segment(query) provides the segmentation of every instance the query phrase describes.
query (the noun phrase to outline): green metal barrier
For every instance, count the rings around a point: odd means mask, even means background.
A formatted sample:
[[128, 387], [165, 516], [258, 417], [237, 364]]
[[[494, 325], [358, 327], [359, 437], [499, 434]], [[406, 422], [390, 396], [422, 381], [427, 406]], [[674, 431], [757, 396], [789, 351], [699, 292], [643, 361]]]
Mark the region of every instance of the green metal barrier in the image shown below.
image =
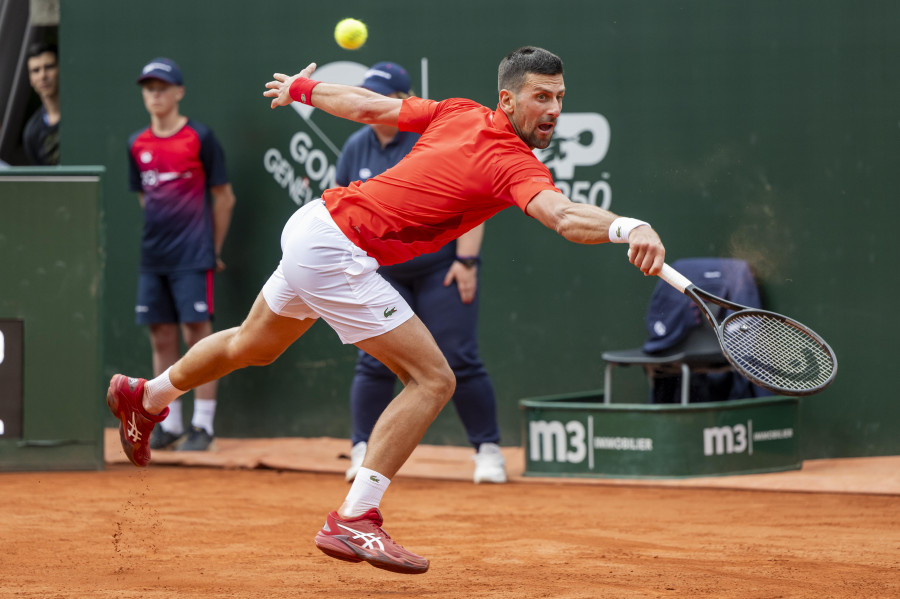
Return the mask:
[[99, 203], [103, 167], [73, 168], [25, 168], [0, 171], [0, 314], [3, 342], [4, 381], [22, 383], [18, 393], [4, 384], [2, 413], [17, 414], [18, 420], [0, 430], [0, 470], [86, 470], [103, 468], [103, 387], [101, 379], [100, 320], [103, 288], [101, 263], [103, 258]]
[[643, 478], [665, 478], [757, 473], [797, 469], [801, 467], [798, 434], [798, 399], [791, 397], [777, 397], [691, 404], [664, 404], [650, 405], [604, 404], [602, 392], [583, 393], [522, 399], [519, 403], [525, 414], [525, 476]]

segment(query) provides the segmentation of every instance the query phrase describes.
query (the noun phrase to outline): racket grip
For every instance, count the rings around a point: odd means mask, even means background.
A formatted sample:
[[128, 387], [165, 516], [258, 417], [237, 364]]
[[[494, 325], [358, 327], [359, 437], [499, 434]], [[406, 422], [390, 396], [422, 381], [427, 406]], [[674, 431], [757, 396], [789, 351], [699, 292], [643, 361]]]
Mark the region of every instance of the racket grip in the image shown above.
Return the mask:
[[691, 281], [666, 263], [665, 262], [658, 276], [667, 283], [684, 294], [686, 289], [692, 285]]

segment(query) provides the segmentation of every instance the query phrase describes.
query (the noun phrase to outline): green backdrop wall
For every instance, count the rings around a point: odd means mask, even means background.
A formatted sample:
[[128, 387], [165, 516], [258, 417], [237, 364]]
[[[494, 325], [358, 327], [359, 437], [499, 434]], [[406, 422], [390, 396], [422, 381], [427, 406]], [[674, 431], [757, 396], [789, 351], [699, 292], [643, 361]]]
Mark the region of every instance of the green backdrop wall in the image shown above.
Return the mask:
[[[898, 187], [900, 86], [895, 67], [900, 50], [900, 4], [887, 1], [818, 0], [741, 2], [724, 0], [650, 1], [474, 2], [436, 3], [350, 0], [326, 3], [273, 0], [257, 4], [228, 0], [216, 2], [82, 0], [61, 3], [62, 153], [64, 163], [106, 165], [103, 194], [108, 237], [104, 375], [120, 371], [146, 376], [150, 370], [147, 334], [132, 321], [141, 216], [135, 196], [127, 191], [126, 140], [148, 121], [135, 80], [147, 60], [163, 54], [181, 63], [188, 88], [182, 111], [212, 127], [225, 147], [238, 203], [224, 255], [229, 268], [217, 281], [217, 328], [237, 326], [278, 259], [280, 227], [305, 196], [302, 179], [309, 178], [313, 196], [327, 183], [337, 148], [357, 126], [323, 114], [269, 109], [262, 87], [275, 71], [292, 73], [314, 60], [329, 78], [354, 77], [362, 67], [387, 58], [408, 66], [417, 91], [437, 99], [460, 95], [496, 106], [496, 66], [504, 54], [526, 43], [546, 47], [564, 58], [568, 91], [556, 145], [545, 158], [571, 196], [651, 221], [665, 240], [670, 258], [718, 254], [748, 259], [757, 271], [766, 306], [810, 324], [832, 343], [840, 359], [840, 373], [831, 389], [801, 402], [804, 457], [892, 454], [900, 451], [899, 410], [889, 369], [900, 327], [887, 316], [899, 283], [891, 262], [898, 250], [894, 194]], [[520, 398], [602, 388], [601, 351], [638, 345], [644, 337], [642, 316], [653, 285], [626, 263], [622, 246], [578, 247], [567, 243], [522, 214], [508, 210], [488, 223], [482, 272], [481, 344], [483, 356], [496, 385], [505, 444], [521, 443]], [[222, 381], [217, 433], [227, 436], [349, 436], [347, 397], [355, 354], [322, 323], [272, 366], [236, 372]], [[347, 52], [332, 41], [333, 24], [349, 15], [368, 22], [370, 37], [363, 49]], [[431, 443], [465, 443], [461, 425], [449, 407], [425, 437]], [[636, 371], [616, 400], [646, 402], [646, 386]]]

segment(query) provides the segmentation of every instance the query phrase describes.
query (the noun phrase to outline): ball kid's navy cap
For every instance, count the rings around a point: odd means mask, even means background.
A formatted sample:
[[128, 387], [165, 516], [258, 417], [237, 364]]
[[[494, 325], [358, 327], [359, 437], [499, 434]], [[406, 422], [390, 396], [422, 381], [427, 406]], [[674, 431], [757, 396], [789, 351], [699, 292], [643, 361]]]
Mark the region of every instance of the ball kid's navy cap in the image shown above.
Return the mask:
[[175, 85], [183, 85], [183, 79], [180, 67], [172, 60], [164, 57], [160, 57], [154, 59], [144, 66], [142, 70], [141, 75], [137, 80], [138, 85], [150, 79], [157, 79]]
[[392, 62], [379, 62], [371, 67], [365, 74], [364, 80], [361, 86], [362, 87], [386, 96], [398, 92], [409, 94], [411, 86], [410, 78], [406, 70], [401, 66]]

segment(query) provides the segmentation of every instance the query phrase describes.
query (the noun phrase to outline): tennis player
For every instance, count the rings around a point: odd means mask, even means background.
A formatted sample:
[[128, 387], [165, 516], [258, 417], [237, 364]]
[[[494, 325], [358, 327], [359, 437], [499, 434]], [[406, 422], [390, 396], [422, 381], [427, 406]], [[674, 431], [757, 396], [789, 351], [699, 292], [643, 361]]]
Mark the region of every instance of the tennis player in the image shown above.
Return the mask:
[[147, 442], [155, 424], [165, 417], [170, 402], [189, 390], [244, 366], [269, 364], [322, 317], [345, 343], [351, 343], [389, 366], [405, 385], [379, 418], [370, 437], [365, 459], [341, 507], [329, 514], [314, 543], [331, 557], [403, 573], [427, 572], [429, 560], [403, 548], [384, 532], [379, 504], [389, 484], [455, 390], [454, 374], [429, 332], [397, 291], [376, 272], [379, 265], [395, 264], [436, 249], [512, 205], [569, 240], [581, 244], [629, 243], [628, 260], [648, 276], [660, 273], [666, 251], [656, 233], [646, 222], [618, 216], [599, 207], [572, 202], [554, 186], [549, 170], [531, 152], [549, 145], [565, 94], [562, 61], [550, 51], [526, 46], [511, 53], [500, 62], [498, 78], [499, 104], [495, 111], [466, 99], [453, 98], [439, 102], [413, 97], [402, 99], [386, 97], [362, 88], [315, 81], [315, 62], [293, 76], [276, 73], [263, 94], [274, 108], [298, 101], [359, 123], [388, 125], [422, 135], [410, 153], [394, 167], [364, 182], [325, 191], [323, 197], [301, 207], [288, 221], [281, 236], [283, 257], [240, 326], [215, 333], [196, 344], [165, 373], [149, 381], [115, 374], [106, 401], [121, 422], [120, 435], [124, 451], [135, 465], [144, 466], [151, 460]]

